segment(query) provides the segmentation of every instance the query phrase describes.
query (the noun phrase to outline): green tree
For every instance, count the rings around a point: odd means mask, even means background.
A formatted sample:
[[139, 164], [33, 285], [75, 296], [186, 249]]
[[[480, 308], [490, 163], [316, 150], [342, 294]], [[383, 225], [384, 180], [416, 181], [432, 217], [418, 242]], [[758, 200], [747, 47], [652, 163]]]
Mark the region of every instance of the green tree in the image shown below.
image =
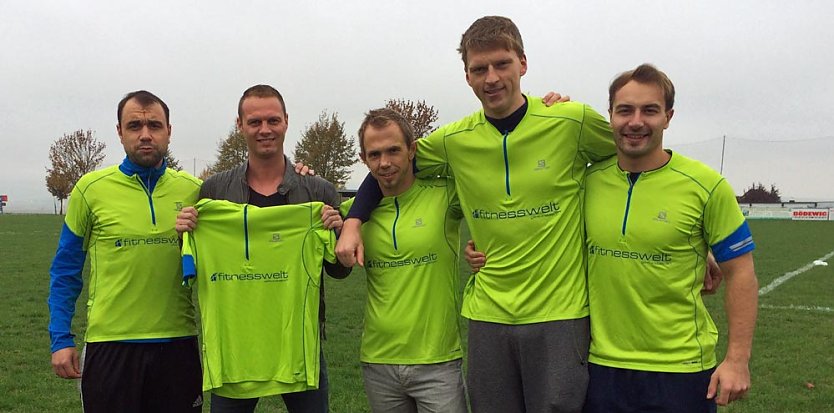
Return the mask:
[[234, 127], [229, 133], [227, 137], [219, 142], [217, 153], [217, 161], [211, 165], [208, 175], [232, 169], [248, 159], [248, 149], [245, 138], [238, 128]]
[[781, 202], [781, 196], [779, 191], [774, 184], [771, 184], [770, 190], [766, 189], [763, 184], [759, 182], [759, 183], [752, 184], [750, 188], [746, 189], [742, 196], [738, 197], [738, 202], [743, 203], [777, 203]]
[[297, 144], [294, 151], [294, 162], [301, 162], [315, 170], [318, 175], [331, 182], [339, 188], [343, 188], [350, 175], [350, 167], [358, 161], [354, 138], [348, 138], [344, 131], [344, 123], [339, 121], [337, 113], [329, 114], [323, 111], [316, 122], [309, 126], [302, 134], [302, 138]]
[[428, 135], [438, 128], [432, 125], [438, 120], [438, 112], [434, 107], [427, 104], [422, 100], [415, 102], [410, 100], [400, 99], [390, 99], [386, 102], [385, 107], [396, 111], [410, 121], [415, 133], [415, 137], [419, 139]]
[[54, 142], [49, 148], [49, 157], [51, 168], [46, 169], [46, 183], [47, 189], [61, 204], [60, 213], [63, 214], [63, 201], [68, 198], [74, 186], [81, 176], [94, 170], [100, 165], [104, 158], [103, 152], [106, 146], [103, 142], [98, 141], [91, 130], [84, 131], [80, 129], [69, 134], [65, 134]]
[[174, 156], [169, 147], [168, 149], [164, 155], [164, 158], [167, 164], [167, 167], [174, 170], [178, 171], [182, 171], [183, 169], [179, 162]]

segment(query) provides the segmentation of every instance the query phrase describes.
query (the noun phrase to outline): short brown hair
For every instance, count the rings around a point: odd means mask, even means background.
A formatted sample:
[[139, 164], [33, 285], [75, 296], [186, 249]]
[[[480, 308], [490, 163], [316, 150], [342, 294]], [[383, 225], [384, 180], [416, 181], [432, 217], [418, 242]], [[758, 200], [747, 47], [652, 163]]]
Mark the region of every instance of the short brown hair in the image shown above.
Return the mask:
[[284, 114], [286, 117], [287, 111], [285, 103], [281, 93], [271, 86], [262, 84], [260, 84], [248, 88], [243, 93], [239, 101], [238, 108], [238, 116], [242, 119], [242, 105], [245, 99], [250, 97], [267, 98], [274, 97], [278, 99], [282, 106]]
[[378, 129], [385, 127], [392, 122], [398, 125], [404, 137], [406, 147], [410, 147], [415, 139], [413, 128], [409, 121], [401, 113], [389, 108], [380, 108], [369, 111], [366, 115], [358, 131], [360, 152], [364, 156], [365, 150], [364, 139], [365, 131], [368, 126]]
[[498, 48], [515, 51], [519, 57], [524, 57], [524, 49], [521, 35], [517, 27], [509, 18], [500, 16], [486, 16], [477, 20], [463, 33], [458, 51], [461, 55], [466, 70], [468, 64], [467, 60], [469, 51], [480, 51]]
[[126, 94], [120, 101], [117, 106], [117, 116], [118, 124], [121, 125], [121, 115], [122, 117], [124, 107], [129, 100], [134, 99], [141, 107], [146, 108], [156, 103], [160, 104], [164, 112], [166, 124], [170, 124], [169, 118], [170, 114], [167, 104], [154, 94], [145, 90], [139, 90]]
[[672, 109], [674, 104], [675, 92], [674, 86], [666, 74], [650, 64], [645, 63], [632, 70], [621, 73], [611, 84], [609, 88], [609, 110], [613, 109], [614, 94], [632, 80], [642, 84], [654, 84], [660, 87], [664, 95], [665, 109], [667, 111]]

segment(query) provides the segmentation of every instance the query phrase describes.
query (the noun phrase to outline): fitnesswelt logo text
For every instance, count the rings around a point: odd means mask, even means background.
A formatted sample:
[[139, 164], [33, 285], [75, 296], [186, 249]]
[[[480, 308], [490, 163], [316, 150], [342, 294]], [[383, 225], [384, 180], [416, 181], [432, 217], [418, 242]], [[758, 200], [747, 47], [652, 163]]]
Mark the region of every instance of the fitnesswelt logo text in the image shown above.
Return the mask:
[[234, 282], [239, 281], [254, 281], [277, 282], [283, 282], [288, 281], [289, 275], [287, 271], [278, 271], [276, 272], [254, 273], [233, 273], [217, 272], [212, 274], [210, 278], [210, 282], [225, 282], [230, 281]]
[[366, 268], [391, 268], [409, 266], [417, 266], [429, 264], [436, 262], [438, 259], [438, 253], [430, 253], [419, 257], [412, 257], [399, 260], [387, 261], [368, 259], [366, 262]]
[[560, 212], [560, 208], [557, 202], [551, 201], [536, 207], [516, 209], [517, 210], [497, 211], [490, 211], [478, 208], [474, 209], [471, 216], [476, 219], [489, 220], [500, 220], [522, 218], [535, 218], [545, 216], [549, 216], [554, 214]]
[[115, 247], [121, 248], [124, 247], [130, 247], [152, 245], [170, 245], [179, 247], [179, 238], [175, 235], [168, 237], [161, 236], [153, 237], [139, 237], [131, 238], [127, 237], [118, 239], [115, 242]]
[[598, 246], [591, 245], [589, 248], [589, 254], [604, 257], [609, 257], [632, 260], [638, 260], [644, 262], [662, 264], [668, 264], [672, 262], [672, 259], [670, 255], [665, 253], [649, 253], [625, 250], [603, 248]]

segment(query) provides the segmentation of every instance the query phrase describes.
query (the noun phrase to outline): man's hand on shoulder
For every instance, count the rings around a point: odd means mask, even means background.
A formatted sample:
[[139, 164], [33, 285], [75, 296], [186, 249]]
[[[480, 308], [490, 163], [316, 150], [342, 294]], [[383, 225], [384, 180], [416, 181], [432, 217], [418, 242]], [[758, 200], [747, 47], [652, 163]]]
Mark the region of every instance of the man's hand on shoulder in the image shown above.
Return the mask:
[[557, 103], [569, 102], [571, 100], [569, 95], [562, 95], [556, 92], [550, 91], [542, 98], [542, 102], [546, 105], [545, 106], [549, 107]]
[[315, 176], [315, 170], [312, 169], [300, 162], [296, 162], [295, 165], [294, 169], [296, 173], [302, 176]]

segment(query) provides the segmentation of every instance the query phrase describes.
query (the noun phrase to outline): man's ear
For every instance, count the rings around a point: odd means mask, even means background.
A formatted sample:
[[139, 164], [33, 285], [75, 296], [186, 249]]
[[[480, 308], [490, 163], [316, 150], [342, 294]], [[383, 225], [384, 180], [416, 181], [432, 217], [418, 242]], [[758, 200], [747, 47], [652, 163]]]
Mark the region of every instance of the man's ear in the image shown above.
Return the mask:
[[664, 129], [668, 128], [669, 125], [672, 118], [674, 114], [674, 109], [668, 109], [670, 110], [666, 111], [666, 120], [665, 124]]
[[519, 58], [521, 65], [520, 76], [524, 76], [526, 74], [527, 68], [527, 62], [526, 55], [522, 54]]

